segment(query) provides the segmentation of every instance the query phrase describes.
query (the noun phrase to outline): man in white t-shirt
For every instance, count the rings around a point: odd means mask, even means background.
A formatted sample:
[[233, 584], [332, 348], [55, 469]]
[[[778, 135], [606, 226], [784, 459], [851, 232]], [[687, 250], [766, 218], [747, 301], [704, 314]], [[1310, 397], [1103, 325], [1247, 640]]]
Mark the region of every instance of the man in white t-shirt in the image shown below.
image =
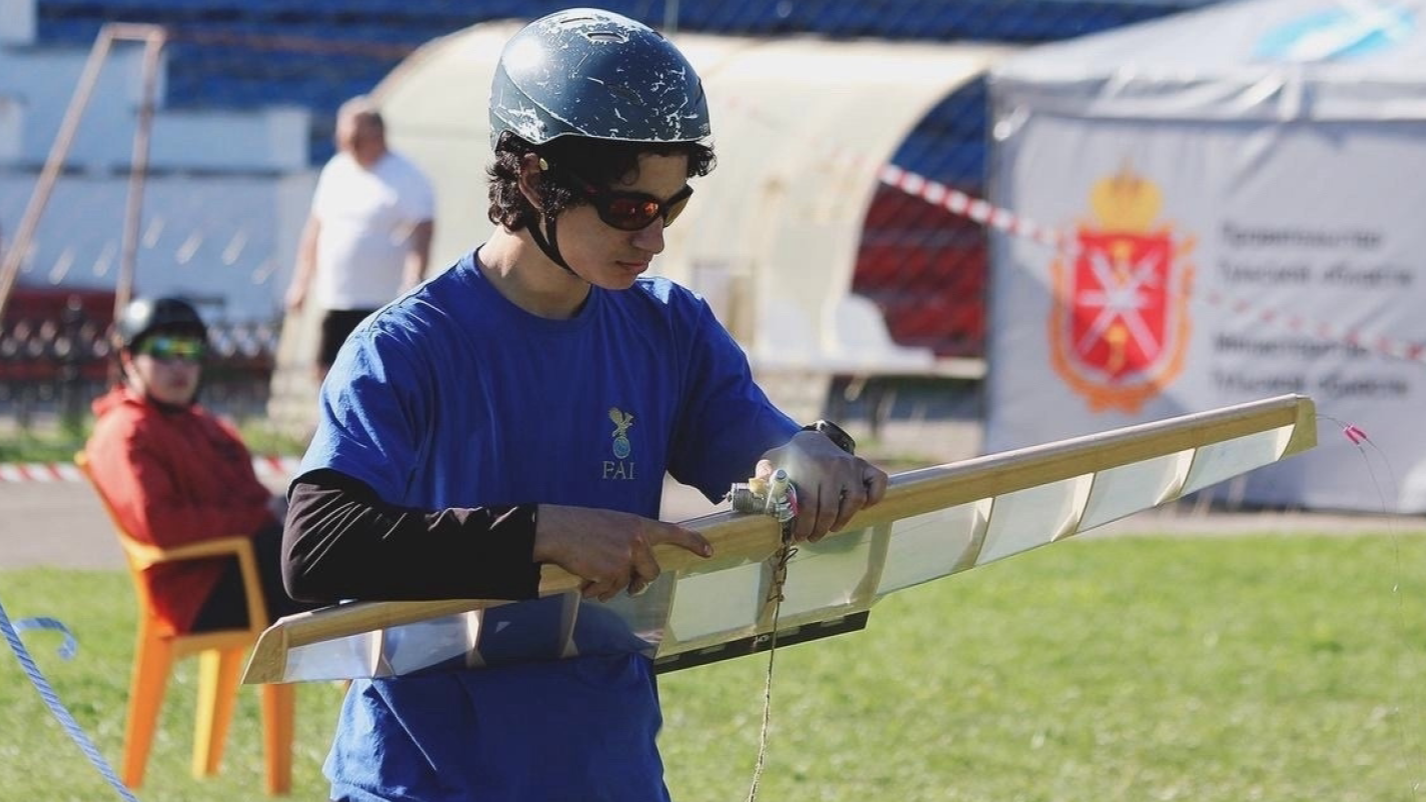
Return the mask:
[[319, 379], [324, 378], [347, 335], [363, 318], [424, 279], [433, 231], [434, 195], [428, 180], [413, 163], [387, 148], [383, 118], [369, 98], [360, 95], [344, 103], [338, 111], [335, 140], [339, 152], [322, 168], [299, 249], [295, 273], [287, 294], [287, 306], [293, 313], [301, 310], [311, 293], [314, 302], [324, 311], [316, 365]]

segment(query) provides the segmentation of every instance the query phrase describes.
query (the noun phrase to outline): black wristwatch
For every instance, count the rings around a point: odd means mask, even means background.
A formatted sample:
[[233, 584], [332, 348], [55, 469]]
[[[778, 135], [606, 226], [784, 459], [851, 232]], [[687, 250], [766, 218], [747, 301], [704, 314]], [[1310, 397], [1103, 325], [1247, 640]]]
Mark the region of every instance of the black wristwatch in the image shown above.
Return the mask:
[[821, 433], [829, 439], [837, 446], [849, 454], [855, 454], [855, 440], [834, 423], [826, 420], [819, 420], [802, 428], [803, 431], [813, 431]]

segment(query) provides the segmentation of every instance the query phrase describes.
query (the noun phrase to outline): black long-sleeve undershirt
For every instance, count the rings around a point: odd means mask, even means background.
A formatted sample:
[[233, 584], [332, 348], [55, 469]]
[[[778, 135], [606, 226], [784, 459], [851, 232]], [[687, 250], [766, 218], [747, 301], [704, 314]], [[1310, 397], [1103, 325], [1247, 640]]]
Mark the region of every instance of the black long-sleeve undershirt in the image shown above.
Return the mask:
[[299, 600], [328, 603], [350, 599], [392, 601], [461, 598], [527, 599], [537, 597], [541, 566], [533, 560], [536, 504], [449, 509], [428, 512], [387, 505], [367, 484], [337, 471], [322, 469], [302, 476], [292, 490], [283, 541], [283, 576], [288, 594]]

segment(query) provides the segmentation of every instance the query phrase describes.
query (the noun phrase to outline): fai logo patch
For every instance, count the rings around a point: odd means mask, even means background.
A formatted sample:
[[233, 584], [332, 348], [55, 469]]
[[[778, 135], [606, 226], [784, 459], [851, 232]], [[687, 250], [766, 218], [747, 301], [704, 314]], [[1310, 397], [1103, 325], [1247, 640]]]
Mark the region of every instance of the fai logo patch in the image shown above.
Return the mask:
[[632, 446], [627, 434], [634, 421], [633, 414], [624, 412], [613, 406], [608, 413], [608, 418], [616, 425], [611, 435], [612, 440], [611, 449], [615, 459], [602, 461], [602, 478], [606, 480], [623, 481], [636, 479], [635, 462], [626, 459], [632, 454]]
[[612, 450], [615, 457], [622, 460], [628, 457], [631, 452], [631, 443], [627, 436], [628, 429], [632, 427], [634, 419], [632, 414], [622, 412], [618, 407], [614, 407], [609, 410], [609, 418], [616, 425], [612, 435]]
[[1163, 201], [1159, 188], [1126, 168], [1116, 175], [1096, 183], [1089, 198], [1095, 221], [1077, 227], [1075, 257], [1057, 256], [1051, 266], [1053, 295], [1049, 334], [1052, 366], [1071, 388], [1086, 398], [1091, 411], [1114, 410], [1135, 413], [1149, 399], [1159, 394], [1181, 371], [1189, 334], [1188, 303], [1194, 269], [1185, 261], [1194, 244], [1193, 237], [1176, 236], [1168, 224], [1155, 224]]

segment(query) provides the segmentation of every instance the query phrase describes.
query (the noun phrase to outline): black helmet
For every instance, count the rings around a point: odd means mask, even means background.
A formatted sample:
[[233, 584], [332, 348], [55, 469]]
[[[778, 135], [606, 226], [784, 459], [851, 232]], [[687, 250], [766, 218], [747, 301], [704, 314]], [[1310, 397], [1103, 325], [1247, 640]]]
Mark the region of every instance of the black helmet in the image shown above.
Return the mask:
[[694, 142], [709, 136], [711, 130], [706, 99], [700, 79], [684, 55], [663, 36], [637, 21], [601, 9], [578, 8], [561, 11], [533, 21], [514, 35], [504, 47], [493, 78], [490, 108], [493, 147], [507, 131], [536, 146], [566, 135], [629, 142]]
[[115, 328], [121, 347], [131, 349], [146, 335], [159, 330], [189, 333], [206, 340], [207, 328], [196, 309], [186, 301], [179, 298], [165, 297], [156, 299], [134, 299], [126, 306], [115, 323]]

